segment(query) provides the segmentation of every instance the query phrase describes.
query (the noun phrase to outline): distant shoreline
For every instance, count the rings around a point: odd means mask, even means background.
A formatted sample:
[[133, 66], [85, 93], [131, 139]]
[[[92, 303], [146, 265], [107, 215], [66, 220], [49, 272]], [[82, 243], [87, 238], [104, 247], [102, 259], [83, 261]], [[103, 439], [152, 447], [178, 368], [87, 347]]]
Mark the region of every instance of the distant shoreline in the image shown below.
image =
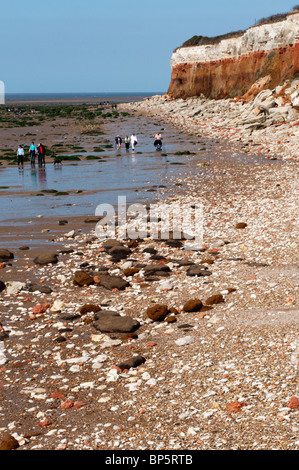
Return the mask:
[[148, 93], [96, 93], [68, 93], [44, 93], [46, 94], [38, 93], [35, 94], [25, 93], [16, 94], [12, 93], [6, 94], [4, 107], [5, 105], [26, 104], [66, 103], [99, 103], [105, 101], [122, 103], [129, 102], [142, 101], [143, 99], [151, 97], [157, 94], [163, 94], [163, 92], [150, 92]]

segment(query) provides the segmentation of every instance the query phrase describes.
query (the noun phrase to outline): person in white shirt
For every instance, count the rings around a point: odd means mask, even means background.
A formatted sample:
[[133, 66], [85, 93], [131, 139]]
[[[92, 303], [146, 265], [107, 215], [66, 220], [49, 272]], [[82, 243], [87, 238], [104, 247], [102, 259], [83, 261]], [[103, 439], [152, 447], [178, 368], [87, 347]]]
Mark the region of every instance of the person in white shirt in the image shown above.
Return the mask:
[[136, 146], [138, 142], [137, 137], [134, 133], [131, 136], [130, 140], [131, 142], [132, 149], [133, 151], [135, 150], [135, 146]]
[[18, 160], [18, 167], [19, 165], [23, 166], [24, 160], [24, 150], [23, 146], [19, 145], [17, 152]]

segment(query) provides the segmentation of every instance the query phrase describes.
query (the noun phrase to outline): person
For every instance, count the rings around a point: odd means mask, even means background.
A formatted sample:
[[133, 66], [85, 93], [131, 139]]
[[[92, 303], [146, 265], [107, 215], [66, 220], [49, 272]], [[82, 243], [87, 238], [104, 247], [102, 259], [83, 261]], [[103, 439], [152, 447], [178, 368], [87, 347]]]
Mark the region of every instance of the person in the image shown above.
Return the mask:
[[137, 136], [133, 133], [131, 136], [130, 140], [133, 152], [135, 149], [135, 147], [137, 144], [138, 143]]
[[38, 148], [39, 160], [39, 164], [43, 165], [44, 163], [45, 165], [45, 149], [44, 145], [40, 143]]
[[118, 150], [120, 150], [122, 143], [122, 138], [118, 135], [119, 136], [115, 137], [115, 148]]
[[20, 164], [23, 168], [24, 158], [24, 149], [22, 145], [19, 145], [17, 152], [18, 160], [18, 167]]
[[126, 150], [129, 150], [130, 143], [130, 139], [127, 135], [124, 140], [125, 144]]
[[160, 133], [158, 133], [160, 132], [156, 133], [155, 137], [154, 146], [157, 147], [157, 146], [162, 147], [162, 137]]
[[31, 144], [29, 149], [30, 155], [31, 165], [35, 165], [36, 149], [36, 147], [33, 141], [32, 144]]

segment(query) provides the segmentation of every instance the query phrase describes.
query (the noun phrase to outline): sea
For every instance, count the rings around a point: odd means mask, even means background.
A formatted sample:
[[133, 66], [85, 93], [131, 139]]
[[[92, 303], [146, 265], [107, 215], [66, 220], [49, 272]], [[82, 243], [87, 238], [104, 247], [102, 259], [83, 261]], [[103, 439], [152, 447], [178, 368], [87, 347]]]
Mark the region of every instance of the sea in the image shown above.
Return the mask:
[[115, 92], [100, 93], [96, 92], [83, 93], [77, 92], [79, 93], [6, 93], [5, 98], [5, 104], [14, 103], [37, 103], [60, 102], [102, 102], [115, 102], [119, 103], [139, 101], [155, 95], [161, 95], [166, 92]]

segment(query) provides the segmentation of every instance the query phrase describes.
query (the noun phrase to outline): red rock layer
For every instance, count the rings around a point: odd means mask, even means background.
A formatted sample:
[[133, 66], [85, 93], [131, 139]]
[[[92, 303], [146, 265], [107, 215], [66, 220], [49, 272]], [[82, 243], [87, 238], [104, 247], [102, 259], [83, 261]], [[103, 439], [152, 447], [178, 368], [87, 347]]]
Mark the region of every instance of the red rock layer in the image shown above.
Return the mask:
[[172, 69], [171, 82], [167, 93], [176, 98], [184, 98], [203, 95], [210, 98], [219, 99], [240, 96], [244, 95], [256, 81], [268, 75], [271, 76], [266, 88], [273, 88], [281, 84], [286, 80], [295, 77], [299, 72], [299, 43], [282, 48], [270, 51], [260, 51], [241, 56], [237, 58], [225, 59], [213, 62], [191, 63], [179, 64]]

